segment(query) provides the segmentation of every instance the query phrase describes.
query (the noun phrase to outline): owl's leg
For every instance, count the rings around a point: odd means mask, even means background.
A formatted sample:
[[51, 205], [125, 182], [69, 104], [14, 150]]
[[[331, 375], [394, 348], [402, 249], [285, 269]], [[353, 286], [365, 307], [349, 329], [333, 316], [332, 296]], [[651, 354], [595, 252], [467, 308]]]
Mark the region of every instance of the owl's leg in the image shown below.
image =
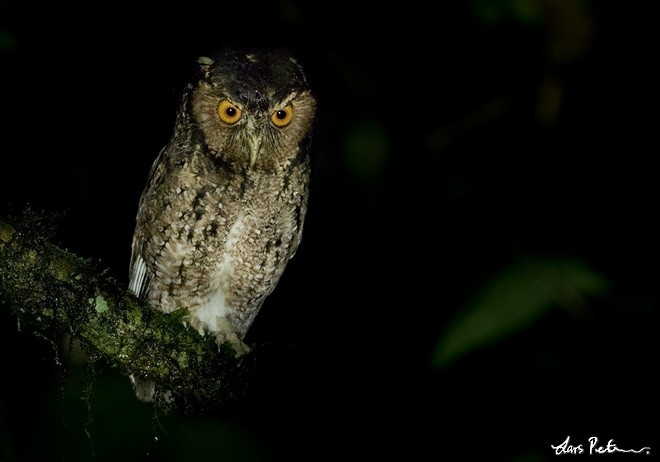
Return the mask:
[[204, 322], [195, 316], [188, 315], [183, 318], [184, 325], [189, 326], [196, 330], [200, 335], [204, 336], [211, 332], [215, 335], [218, 348], [224, 343], [228, 341], [236, 353], [237, 357], [243, 356], [251, 350], [238, 336], [234, 331], [229, 320], [223, 316], [216, 317], [217, 330], [211, 330], [206, 322]]

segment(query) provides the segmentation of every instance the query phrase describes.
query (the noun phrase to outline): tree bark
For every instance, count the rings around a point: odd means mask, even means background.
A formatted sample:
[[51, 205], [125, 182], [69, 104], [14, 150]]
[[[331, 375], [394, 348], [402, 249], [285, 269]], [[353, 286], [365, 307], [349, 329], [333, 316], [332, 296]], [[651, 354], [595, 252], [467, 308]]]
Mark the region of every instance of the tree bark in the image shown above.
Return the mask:
[[154, 309], [135, 297], [92, 262], [65, 251], [50, 243], [54, 220], [26, 211], [21, 219], [14, 223], [0, 217], [0, 301], [13, 310], [19, 326], [56, 343], [63, 334], [69, 334], [79, 341], [94, 360], [103, 359], [124, 374], [134, 374], [156, 382], [155, 404], [164, 412], [195, 413], [213, 410], [246, 397], [249, 382], [255, 371], [254, 354], [249, 354], [238, 361], [231, 346], [225, 343], [219, 352], [214, 336], [205, 337], [183, 325], [182, 320], [187, 310], [166, 314]]

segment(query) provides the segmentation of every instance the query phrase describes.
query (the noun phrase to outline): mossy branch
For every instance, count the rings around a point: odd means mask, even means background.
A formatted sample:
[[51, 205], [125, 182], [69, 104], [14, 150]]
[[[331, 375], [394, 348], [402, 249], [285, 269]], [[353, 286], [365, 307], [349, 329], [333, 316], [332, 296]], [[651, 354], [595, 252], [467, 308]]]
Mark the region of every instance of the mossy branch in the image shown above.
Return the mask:
[[165, 314], [146, 305], [129, 293], [92, 262], [65, 251], [52, 244], [52, 221], [27, 211], [16, 224], [0, 218], [0, 300], [12, 308], [21, 329], [27, 329], [54, 342], [65, 332], [81, 342], [92, 358], [105, 360], [124, 374], [135, 374], [156, 381], [156, 405], [168, 412], [197, 412], [216, 409], [228, 403], [245, 398], [250, 377], [254, 372], [254, 361], [251, 354], [237, 362], [229, 345], [219, 351], [213, 336], [203, 337], [192, 329], [186, 329], [181, 320], [186, 311]]

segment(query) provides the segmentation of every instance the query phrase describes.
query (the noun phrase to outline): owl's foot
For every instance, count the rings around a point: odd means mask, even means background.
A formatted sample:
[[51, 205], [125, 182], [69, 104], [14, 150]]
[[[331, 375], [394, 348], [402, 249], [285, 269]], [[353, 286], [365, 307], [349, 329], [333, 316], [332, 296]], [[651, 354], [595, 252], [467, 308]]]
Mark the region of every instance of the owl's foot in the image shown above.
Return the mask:
[[183, 316], [183, 323], [186, 328], [192, 328], [198, 332], [201, 336], [205, 336], [210, 330], [208, 325], [195, 316], [189, 315]]
[[214, 331], [207, 324], [194, 316], [188, 315], [183, 318], [184, 326], [194, 328], [200, 335], [204, 336], [210, 333], [215, 335], [218, 348], [220, 349], [223, 343], [228, 342], [235, 352], [237, 357], [241, 357], [250, 352], [250, 349], [238, 336], [232, 329], [229, 320], [223, 317], [218, 317], [217, 322], [218, 329]]
[[217, 332], [216, 335], [216, 342], [219, 349], [221, 348], [223, 343], [228, 342], [233, 349], [236, 353], [236, 357], [241, 357], [250, 352], [249, 346], [242, 341], [235, 332]]

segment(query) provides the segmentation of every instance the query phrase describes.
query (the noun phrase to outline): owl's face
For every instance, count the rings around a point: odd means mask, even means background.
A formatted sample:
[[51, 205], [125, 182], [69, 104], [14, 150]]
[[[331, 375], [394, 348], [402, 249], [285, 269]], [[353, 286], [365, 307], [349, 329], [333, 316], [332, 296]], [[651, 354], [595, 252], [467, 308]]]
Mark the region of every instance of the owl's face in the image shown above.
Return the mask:
[[200, 58], [201, 70], [198, 83], [192, 85], [189, 106], [191, 121], [203, 131], [205, 141], [212, 155], [239, 169], [271, 170], [295, 161], [300, 152], [298, 148], [309, 135], [315, 111], [315, 101], [309, 89], [301, 67], [287, 55], [230, 52], [211, 58]]

